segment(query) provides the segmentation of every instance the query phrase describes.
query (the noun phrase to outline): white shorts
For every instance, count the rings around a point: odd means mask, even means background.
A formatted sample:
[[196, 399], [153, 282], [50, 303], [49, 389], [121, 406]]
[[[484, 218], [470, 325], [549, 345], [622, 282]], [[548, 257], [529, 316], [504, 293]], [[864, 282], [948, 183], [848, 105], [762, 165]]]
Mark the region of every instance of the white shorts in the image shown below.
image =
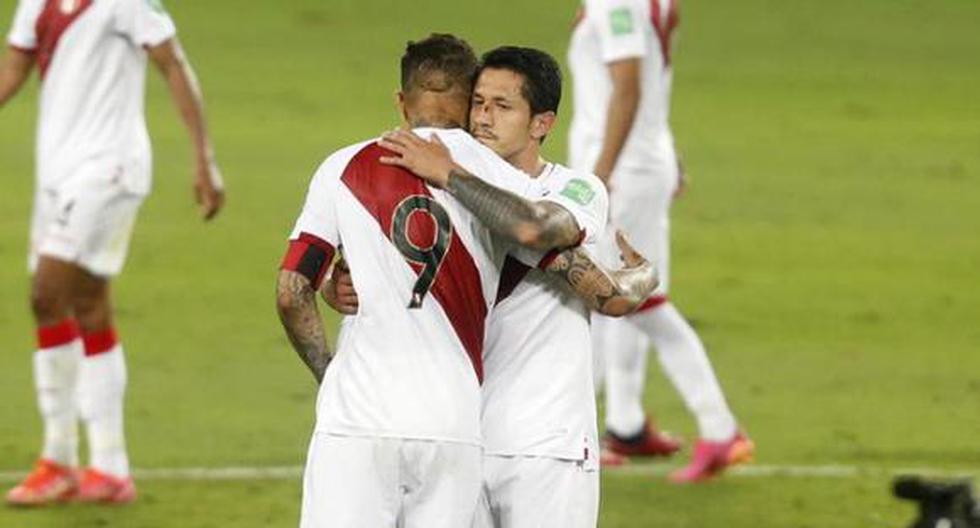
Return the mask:
[[472, 528], [595, 528], [598, 521], [599, 499], [599, 472], [597, 468], [588, 469], [583, 461], [563, 460], [544, 457], [509, 456], [484, 456], [484, 485], [479, 507]]
[[300, 528], [457, 528], [469, 526], [476, 510], [480, 490], [482, 448], [473, 445], [419, 440], [367, 437], [352, 437], [315, 433], [312, 437], [304, 478]]
[[133, 193], [125, 187], [120, 169], [116, 165], [101, 163], [90, 163], [76, 170], [72, 178], [53, 188], [37, 187], [32, 220], [28, 266], [33, 274], [41, 255], [77, 264], [94, 275], [109, 277], [117, 275], [123, 267], [137, 214], [145, 196]]
[[669, 213], [672, 200], [678, 184], [676, 169], [667, 171], [661, 170], [619, 169], [613, 177], [610, 198], [610, 225], [600, 242], [600, 252], [604, 263], [612, 269], [620, 268], [619, 252], [614, 236], [615, 229], [622, 229], [626, 234], [632, 246], [655, 265], [660, 279], [660, 284], [653, 295], [666, 296], [669, 287], [670, 241], [670, 226]]

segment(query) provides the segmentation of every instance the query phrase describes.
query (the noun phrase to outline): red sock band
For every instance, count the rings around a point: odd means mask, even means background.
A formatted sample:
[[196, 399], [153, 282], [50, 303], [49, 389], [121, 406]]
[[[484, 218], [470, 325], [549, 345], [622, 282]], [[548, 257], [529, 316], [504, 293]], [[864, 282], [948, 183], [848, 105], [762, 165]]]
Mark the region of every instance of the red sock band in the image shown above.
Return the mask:
[[116, 333], [114, 328], [110, 327], [103, 330], [91, 333], [87, 333], [82, 336], [84, 347], [84, 352], [87, 357], [93, 356], [107, 352], [114, 348], [118, 342]]
[[37, 336], [38, 346], [41, 350], [62, 346], [71, 342], [78, 338], [80, 334], [78, 323], [73, 319], [67, 319], [54, 325], [37, 328]]

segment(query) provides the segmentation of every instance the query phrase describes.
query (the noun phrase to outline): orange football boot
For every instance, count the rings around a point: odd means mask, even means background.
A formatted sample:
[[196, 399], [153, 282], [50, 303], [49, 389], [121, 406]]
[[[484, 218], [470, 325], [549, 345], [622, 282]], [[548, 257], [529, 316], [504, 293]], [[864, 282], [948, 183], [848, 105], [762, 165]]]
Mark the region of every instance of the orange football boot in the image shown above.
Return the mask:
[[132, 502], [136, 499], [136, 488], [131, 477], [122, 478], [109, 475], [92, 468], [88, 468], [83, 471], [76, 498], [79, 502], [111, 504], [124, 504]]
[[72, 468], [58, 464], [50, 459], [42, 459], [38, 460], [33, 471], [19, 484], [8, 492], [6, 496], [6, 502], [13, 506], [42, 506], [57, 503], [67, 502], [73, 498], [78, 489], [78, 484], [75, 472]]

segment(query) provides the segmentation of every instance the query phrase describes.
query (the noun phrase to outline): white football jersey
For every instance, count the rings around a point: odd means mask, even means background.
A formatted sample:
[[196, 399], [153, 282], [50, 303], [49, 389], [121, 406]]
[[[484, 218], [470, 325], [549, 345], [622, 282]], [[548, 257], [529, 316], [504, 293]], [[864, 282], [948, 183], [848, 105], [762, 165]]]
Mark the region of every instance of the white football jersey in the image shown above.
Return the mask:
[[43, 188], [53, 188], [71, 177], [77, 167], [91, 160], [109, 160], [118, 167], [129, 189], [136, 194], [146, 194], [150, 189], [151, 151], [144, 115], [146, 56], [145, 47], [161, 44], [175, 35], [174, 23], [157, 0], [20, 0], [7, 43], [16, 48], [35, 53], [41, 76], [40, 112], [37, 133], [36, 160], [39, 183]]
[[[424, 439], [480, 444], [480, 384], [483, 379], [483, 355], [486, 318], [497, 293], [505, 255], [514, 248], [491, 235], [488, 229], [448, 193], [428, 186], [404, 169], [381, 164], [378, 159], [385, 151], [372, 140], [340, 150], [326, 160], [313, 178], [305, 206], [290, 238], [315, 237], [341, 251], [348, 262], [359, 301], [359, 312], [345, 321], [335, 358], [326, 372], [317, 401], [317, 431], [334, 434]], [[423, 138], [435, 133], [448, 146], [456, 163], [498, 187], [532, 199], [542, 196], [539, 184], [501, 159], [462, 130], [425, 129], [416, 130]], [[538, 265], [544, 255], [516, 250], [527, 265]], [[569, 198], [547, 196], [562, 204]]]
[[[506, 263], [497, 302], [489, 317], [484, 359], [485, 374], [482, 421], [486, 453], [490, 455], [544, 456], [569, 460], [597, 460], [596, 413], [593, 383], [589, 310], [561, 278], [538, 269], [533, 269], [510, 257]], [[565, 207], [575, 215], [584, 232], [584, 247], [593, 251], [607, 221], [608, 197], [604, 185], [593, 175], [574, 171], [552, 164], [538, 179], [546, 194], [566, 198]]]
[[569, 63], [573, 78], [574, 112], [569, 141], [569, 162], [577, 170], [592, 171], [600, 155], [612, 88], [608, 64], [625, 59], [640, 58], [642, 62], [640, 106], [631, 132], [617, 163], [617, 169], [639, 168], [656, 170], [659, 166], [674, 174], [673, 140], [668, 123], [672, 73], [670, 58], [672, 37], [678, 23], [677, 0], [584, 0], [583, 10], [574, 30], [569, 49]]

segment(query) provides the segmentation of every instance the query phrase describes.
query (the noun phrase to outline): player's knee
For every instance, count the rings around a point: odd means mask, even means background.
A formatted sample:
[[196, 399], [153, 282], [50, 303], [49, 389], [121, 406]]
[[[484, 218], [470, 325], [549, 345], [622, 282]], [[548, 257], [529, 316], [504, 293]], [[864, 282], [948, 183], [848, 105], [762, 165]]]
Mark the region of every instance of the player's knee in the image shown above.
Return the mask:
[[37, 323], [43, 326], [46, 325], [56, 324], [67, 318], [70, 314], [70, 307], [67, 293], [57, 288], [53, 287], [37, 280], [33, 285], [30, 296], [31, 307]]
[[91, 332], [100, 330], [111, 327], [111, 309], [107, 298], [101, 295], [80, 294], [76, 296], [74, 300], [74, 310], [75, 316], [83, 330]]

